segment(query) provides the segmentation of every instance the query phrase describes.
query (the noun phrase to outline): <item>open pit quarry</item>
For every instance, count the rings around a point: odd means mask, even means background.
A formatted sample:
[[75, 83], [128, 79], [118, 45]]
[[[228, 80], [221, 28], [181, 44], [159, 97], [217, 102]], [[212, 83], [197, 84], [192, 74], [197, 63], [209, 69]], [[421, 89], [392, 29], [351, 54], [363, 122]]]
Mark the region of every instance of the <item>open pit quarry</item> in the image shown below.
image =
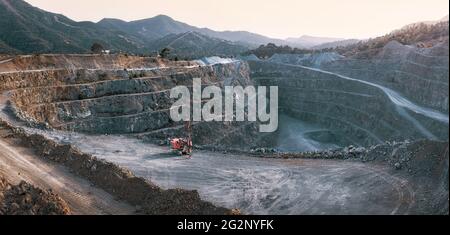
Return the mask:
[[[0, 66], [0, 173], [11, 182], [18, 184], [22, 179], [44, 190], [51, 189], [67, 206], [72, 214], [366, 214], [448, 214], [448, 124], [448, 43], [446, 54], [435, 48], [409, 58], [415, 66], [380, 58], [377, 62], [349, 61], [339, 57], [317, 65], [278, 59], [244, 61], [238, 60], [206, 59], [202, 61], [168, 61], [164, 59], [118, 55], [45, 55], [1, 57]], [[198, 122], [193, 125], [194, 156], [188, 160], [173, 154], [166, 144], [167, 138], [185, 136], [184, 124], [170, 120], [169, 110], [174, 101], [170, 96], [170, 89], [179, 85], [192, 86], [193, 78], [201, 78], [203, 85], [227, 86], [232, 85], [262, 85], [279, 87], [280, 118], [278, 132], [259, 134], [257, 122]], [[377, 71], [357, 72], [357, 68], [340, 71], [350, 66], [362, 66], [362, 62]], [[382, 78], [378, 80], [382, 68], [386, 68]], [[389, 44], [382, 56], [388, 56]], [[415, 81], [422, 81], [422, 85], [415, 86]]]

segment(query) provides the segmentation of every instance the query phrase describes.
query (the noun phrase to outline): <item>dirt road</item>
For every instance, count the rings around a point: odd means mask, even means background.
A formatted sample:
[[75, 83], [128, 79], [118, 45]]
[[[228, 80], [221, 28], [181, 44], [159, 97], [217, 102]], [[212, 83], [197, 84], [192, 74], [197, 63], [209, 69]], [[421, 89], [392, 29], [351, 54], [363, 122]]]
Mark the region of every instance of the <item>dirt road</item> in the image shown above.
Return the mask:
[[104, 214], [134, 214], [135, 208], [125, 203], [115, 200], [111, 195], [104, 191], [93, 186], [87, 181], [69, 172], [64, 167], [55, 165], [47, 162], [34, 155], [31, 150], [20, 145], [17, 139], [11, 138], [9, 131], [0, 127], [0, 173], [12, 183], [16, 184], [23, 180], [43, 189], [51, 189], [66, 201], [74, 214], [87, 214], [91, 215]]

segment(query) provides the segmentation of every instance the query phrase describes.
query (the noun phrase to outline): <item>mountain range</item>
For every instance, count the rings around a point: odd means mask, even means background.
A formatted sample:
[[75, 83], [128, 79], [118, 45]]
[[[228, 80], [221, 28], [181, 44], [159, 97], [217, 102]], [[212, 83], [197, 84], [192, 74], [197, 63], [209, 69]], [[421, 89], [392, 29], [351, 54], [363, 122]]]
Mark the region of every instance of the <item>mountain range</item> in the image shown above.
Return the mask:
[[87, 21], [79, 22], [74, 21], [63, 15], [45, 11], [33, 6], [22, 0], [0, 0], [0, 53], [89, 53], [92, 43], [99, 43], [109, 50], [143, 54], [150, 53], [172, 45], [173, 53], [180, 56], [213, 55], [232, 55], [257, 47], [262, 44], [273, 43], [280, 45], [288, 45], [303, 48], [307, 48], [324, 43], [328, 43], [342, 39], [303, 36], [297, 39], [291, 38], [287, 40], [277, 39], [245, 31], [216, 31], [206, 28], [200, 28], [183, 23], [164, 15], [159, 15], [152, 18], [127, 22], [122, 20], [107, 18], [96, 23]]
[[32, 6], [24, 1], [20, 0], [0, 0], [0, 45], [4, 44], [5, 46], [0, 47], [0, 52], [33, 53], [58, 52], [64, 53], [87, 52], [94, 42], [99, 42], [112, 49], [128, 51], [137, 51], [145, 46], [145, 41], [138, 38], [134, 38], [119, 31], [102, 27], [97, 24], [90, 22], [76, 22], [62, 15], [47, 12]]
[[[116, 52], [122, 52], [138, 54], [152, 54], [166, 47], [171, 48], [171, 56], [185, 59], [213, 55], [234, 56], [251, 49], [255, 49], [262, 45], [272, 43], [280, 46], [285, 45], [302, 49], [319, 49], [339, 47], [345, 47], [359, 42], [359, 40], [338, 38], [316, 37], [305, 35], [297, 38], [277, 39], [246, 31], [215, 31], [211, 29], [196, 27], [173, 19], [168, 16], [160, 15], [151, 18], [129, 22], [117, 19], [106, 18], [96, 23], [87, 21], [77, 22], [63, 15], [48, 12], [33, 6], [23, 0], [0, 0], [0, 54], [61, 53], [87, 53], [91, 51], [91, 46], [95, 43], [99, 43], [106, 49]], [[448, 15], [440, 20], [441, 21], [448, 21]], [[411, 27], [417, 24], [408, 25]]]
[[98, 24], [104, 27], [119, 30], [137, 36], [142, 37], [148, 40], [152, 40], [159, 39], [170, 34], [180, 34], [188, 32], [196, 32], [207, 36], [225, 40], [249, 45], [250, 46], [258, 46], [262, 44], [273, 43], [286, 43], [284, 40], [271, 38], [257, 34], [244, 31], [216, 31], [206, 28], [201, 28], [189, 25], [185, 23], [177, 21], [165, 15], [159, 15], [152, 18], [128, 22], [116, 19], [103, 19]]

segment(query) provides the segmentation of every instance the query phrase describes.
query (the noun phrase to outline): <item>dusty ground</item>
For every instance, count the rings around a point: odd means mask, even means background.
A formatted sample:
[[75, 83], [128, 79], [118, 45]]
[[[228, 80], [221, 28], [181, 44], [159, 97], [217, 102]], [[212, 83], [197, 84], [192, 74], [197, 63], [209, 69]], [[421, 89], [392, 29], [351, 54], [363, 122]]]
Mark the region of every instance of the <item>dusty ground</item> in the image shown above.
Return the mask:
[[[445, 159], [449, 158], [445, 150], [447, 143], [423, 143], [427, 150], [410, 156], [405, 153], [397, 156], [407, 156], [413, 159], [408, 161], [413, 172], [408, 172], [407, 164], [401, 169], [397, 169], [384, 158], [383, 153], [373, 152], [379, 159], [363, 162], [358, 159], [339, 160], [309, 159], [267, 159], [247, 156], [243, 154], [222, 153], [206, 151], [196, 151], [192, 160], [187, 160], [170, 152], [168, 147], [151, 145], [130, 138], [115, 136], [88, 136], [75, 133], [64, 135], [60, 132], [51, 134], [52, 138], [71, 143], [86, 152], [129, 169], [137, 176], [146, 178], [165, 188], [179, 187], [185, 189], [198, 190], [203, 199], [228, 208], [240, 208], [243, 213], [252, 214], [440, 214], [446, 212], [438, 207], [448, 207], [448, 189], [441, 188], [439, 184], [443, 181], [439, 176], [428, 175], [412, 165], [421, 165], [424, 171], [445, 172], [424, 162], [445, 167]], [[382, 151], [390, 156], [400, 152], [400, 150], [389, 147]]]
[[62, 198], [66, 201], [74, 214], [134, 214], [135, 208], [125, 203], [116, 200], [109, 194], [102, 190], [92, 186], [88, 181], [76, 176], [63, 167], [52, 164], [44, 161], [34, 154], [31, 150], [21, 146], [15, 138], [7, 138], [11, 135], [8, 130], [0, 129], [0, 174], [6, 177], [10, 183], [17, 184], [23, 180], [43, 189], [51, 189]]

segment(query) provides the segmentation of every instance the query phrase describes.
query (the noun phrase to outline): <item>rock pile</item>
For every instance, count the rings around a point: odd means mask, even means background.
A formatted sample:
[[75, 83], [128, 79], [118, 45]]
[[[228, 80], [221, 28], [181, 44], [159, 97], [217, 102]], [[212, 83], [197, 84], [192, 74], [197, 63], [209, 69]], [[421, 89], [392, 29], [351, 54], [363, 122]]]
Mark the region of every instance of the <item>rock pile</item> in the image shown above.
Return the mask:
[[312, 151], [296, 153], [284, 152], [279, 152], [275, 149], [260, 148], [252, 150], [251, 154], [263, 157], [289, 158], [296, 158], [319, 159], [348, 159], [361, 158], [366, 155], [369, 151], [369, 149], [362, 147], [356, 147], [352, 145], [341, 149], [337, 149], [320, 151]]
[[49, 190], [42, 190], [34, 186], [23, 181], [17, 185], [12, 185], [5, 178], [0, 177], [0, 215], [67, 215], [71, 213], [68, 205], [60, 197]]

